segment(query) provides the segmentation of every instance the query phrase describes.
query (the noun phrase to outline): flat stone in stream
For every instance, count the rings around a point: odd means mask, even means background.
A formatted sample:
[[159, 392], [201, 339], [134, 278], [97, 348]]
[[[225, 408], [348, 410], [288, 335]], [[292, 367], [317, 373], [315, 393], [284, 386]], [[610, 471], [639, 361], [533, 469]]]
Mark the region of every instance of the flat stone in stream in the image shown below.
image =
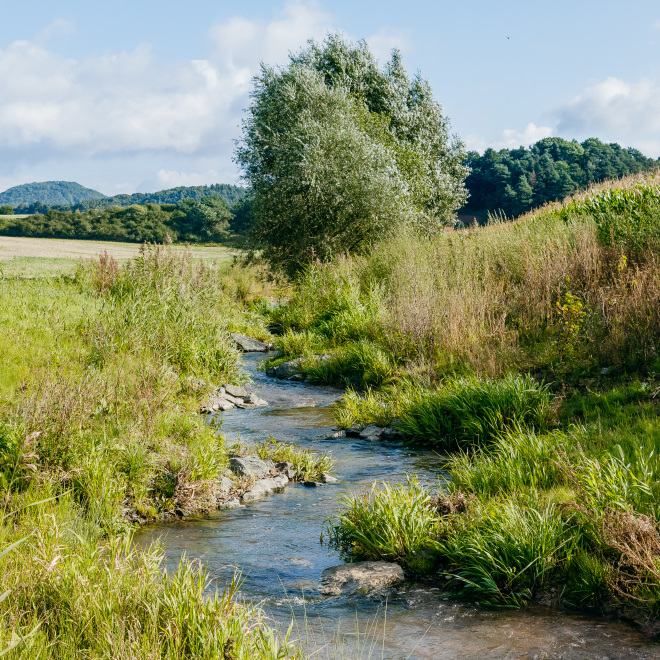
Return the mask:
[[232, 397], [237, 398], [243, 398], [249, 395], [246, 387], [226, 384], [220, 390], [224, 389], [224, 392]]
[[242, 498], [243, 504], [257, 500], [285, 487], [289, 480], [284, 474], [280, 474], [275, 477], [271, 478], [262, 479], [254, 483], [244, 494]]
[[335, 596], [350, 594], [358, 591], [369, 592], [381, 592], [404, 580], [404, 574], [402, 569], [398, 564], [380, 561], [367, 561], [335, 566], [324, 570], [321, 575], [321, 584], [319, 591], [325, 595]]
[[243, 352], [265, 352], [271, 350], [272, 344], [262, 342], [239, 333], [231, 333], [232, 338], [234, 341]]
[[229, 455], [229, 461], [231, 470], [239, 476], [258, 479], [267, 476], [273, 468], [272, 461], [267, 462], [262, 460], [255, 456], [247, 456]]

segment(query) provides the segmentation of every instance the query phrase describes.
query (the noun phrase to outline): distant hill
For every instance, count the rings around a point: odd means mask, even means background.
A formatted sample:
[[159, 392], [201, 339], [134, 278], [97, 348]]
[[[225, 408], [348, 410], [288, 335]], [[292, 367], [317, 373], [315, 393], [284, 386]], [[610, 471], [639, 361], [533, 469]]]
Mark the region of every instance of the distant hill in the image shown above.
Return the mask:
[[484, 222], [489, 214], [502, 213], [509, 217], [515, 217], [549, 202], [560, 201], [596, 183], [656, 169], [660, 166], [660, 159], [656, 160], [646, 157], [636, 149], [623, 147], [616, 143], [604, 143], [593, 137], [580, 143], [553, 137], [543, 139], [528, 148], [494, 150], [488, 148], [482, 156], [476, 152], [469, 152], [465, 163], [471, 170], [466, 180], [466, 186], [470, 194], [467, 205], [458, 213], [461, 220]]
[[[244, 198], [247, 192], [244, 187], [227, 184], [217, 184], [187, 187], [182, 186], [151, 193], [122, 194], [110, 197], [72, 182], [45, 182], [20, 185], [0, 193], [0, 205], [8, 204], [14, 207], [16, 213], [46, 213], [49, 209], [86, 211], [91, 209], [102, 210], [114, 207], [126, 207], [134, 205], [157, 204], [176, 204], [184, 199], [192, 199], [197, 202], [208, 196], [218, 196], [224, 199], [230, 206]], [[64, 194], [67, 190], [71, 191], [68, 197]]]
[[124, 194], [81, 202], [78, 206], [80, 210], [93, 209], [102, 209], [114, 206], [124, 207], [137, 204], [142, 205], [150, 203], [159, 204], [175, 204], [184, 199], [191, 199], [198, 201], [209, 196], [220, 196], [230, 205], [244, 197], [246, 193], [246, 189], [242, 187], [228, 184], [211, 184], [213, 185], [191, 186], [187, 187], [181, 186], [152, 193], [144, 193]]
[[106, 196], [95, 190], [83, 186], [75, 182], [59, 181], [49, 181], [45, 182], [36, 182], [19, 185], [8, 189], [0, 194], [0, 205], [8, 204], [15, 207], [21, 205], [29, 205], [36, 202], [53, 206], [73, 205], [90, 200], [102, 199]]

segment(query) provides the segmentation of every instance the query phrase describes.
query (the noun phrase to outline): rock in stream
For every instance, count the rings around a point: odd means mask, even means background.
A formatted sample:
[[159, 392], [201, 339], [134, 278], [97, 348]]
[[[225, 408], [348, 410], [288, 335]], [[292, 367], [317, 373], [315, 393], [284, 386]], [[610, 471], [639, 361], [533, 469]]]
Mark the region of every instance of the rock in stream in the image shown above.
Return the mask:
[[381, 592], [404, 580], [404, 571], [398, 564], [381, 561], [366, 561], [330, 567], [321, 573], [321, 585], [319, 590], [322, 594], [331, 596], [346, 595], [359, 591], [364, 592]]

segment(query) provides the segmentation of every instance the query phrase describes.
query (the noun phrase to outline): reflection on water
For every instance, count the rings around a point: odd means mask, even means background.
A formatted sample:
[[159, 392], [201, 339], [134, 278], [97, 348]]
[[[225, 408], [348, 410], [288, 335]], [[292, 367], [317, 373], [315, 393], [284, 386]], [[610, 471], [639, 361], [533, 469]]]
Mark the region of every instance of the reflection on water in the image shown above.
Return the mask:
[[[660, 658], [660, 649], [631, 627], [621, 623], [570, 615], [539, 608], [520, 611], [490, 611], [445, 600], [437, 589], [423, 584], [408, 584], [391, 598], [386, 605], [378, 600], [362, 596], [324, 597], [317, 591], [321, 570], [342, 562], [337, 552], [318, 543], [326, 520], [337, 509], [342, 495], [367, 491], [374, 481], [405, 482], [408, 474], [415, 473], [422, 483], [436, 484], [443, 461], [440, 456], [401, 445], [368, 442], [349, 438], [327, 439], [333, 423], [331, 405], [340, 394], [339, 390], [271, 380], [255, 368], [262, 356], [247, 355], [244, 360], [260, 396], [270, 402], [269, 407], [245, 411], [233, 410], [223, 414], [223, 431], [229, 443], [239, 438], [244, 442], [260, 441], [271, 437], [332, 453], [339, 482], [312, 489], [297, 484], [280, 493], [241, 509], [218, 512], [206, 520], [181, 521], [144, 528], [138, 535], [138, 543], [148, 543], [160, 537], [168, 544], [168, 566], [174, 567], [183, 551], [206, 564], [213, 579], [212, 587], [222, 588], [232, 579], [236, 567], [241, 570], [244, 581], [240, 592], [245, 599], [261, 603], [272, 619], [288, 626], [292, 612], [301, 626], [307, 616], [308, 630], [319, 640], [330, 638], [341, 620], [342, 631], [354, 632], [356, 611], [361, 631], [377, 623], [378, 644], [371, 658], [450, 659], [615, 659], [619, 660]], [[356, 639], [349, 633], [342, 639], [349, 647]]]

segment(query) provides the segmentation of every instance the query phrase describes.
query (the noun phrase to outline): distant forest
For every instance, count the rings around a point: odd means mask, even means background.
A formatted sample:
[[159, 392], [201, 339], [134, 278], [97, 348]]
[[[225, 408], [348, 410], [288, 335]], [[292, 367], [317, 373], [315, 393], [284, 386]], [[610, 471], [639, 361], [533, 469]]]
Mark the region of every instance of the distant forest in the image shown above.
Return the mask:
[[[99, 200], [105, 197], [102, 193], [83, 186], [75, 182], [63, 181], [46, 181], [29, 183], [15, 186], [0, 193], [0, 206], [8, 205], [14, 207], [27, 208], [32, 204], [47, 204], [51, 206], [68, 206], [90, 200]], [[30, 211], [15, 211], [26, 213]]]
[[[31, 214], [26, 219], [0, 215], [0, 235], [70, 238], [138, 242], [162, 242], [168, 235], [177, 242], [222, 242], [238, 234], [244, 234], [252, 225], [252, 203], [245, 188], [227, 184], [174, 188], [157, 192], [104, 197], [98, 192], [71, 182], [44, 182], [17, 186], [0, 194], [0, 204], [14, 206], [14, 214]], [[555, 138], [546, 138], [527, 148], [496, 150], [488, 149], [483, 155], [469, 151], [465, 163], [471, 170], [465, 182], [470, 196], [460, 213], [476, 213], [485, 220], [487, 212], [515, 217], [546, 203], [562, 199], [594, 183], [656, 168], [660, 162], [646, 157], [637, 150], [591, 138], [581, 143]], [[18, 199], [31, 199], [31, 203], [11, 204]], [[41, 199], [58, 200], [62, 203], [46, 203], [37, 199]]]
[[466, 163], [472, 170], [465, 182], [470, 194], [467, 205], [460, 212], [502, 212], [510, 217], [515, 217], [548, 202], [560, 200], [594, 183], [660, 167], [660, 162], [646, 157], [636, 149], [622, 147], [615, 143], [606, 144], [595, 138], [588, 139], [581, 143], [555, 138], [545, 138], [528, 148], [495, 150], [489, 149], [482, 155], [476, 152], [469, 152]]
[[222, 197], [216, 195], [203, 197], [198, 202], [190, 198], [184, 199], [176, 204], [135, 204], [122, 208], [115, 206], [108, 209], [68, 210], [49, 209], [45, 212], [21, 218], [6, 216], [0, 217], [0, 235], [123, 241], [132, 242], [163, 242], [169, 237], [176, 242], [225, 242], [236, 230], [231, 225], [244, 226], [245, 206], [239, 202], [234, 205], [232, 211]]
[[[0, 194], [0, 204], [12, 205], [16, 214], [46, 213], [52, 209], [63, 211], [86, 211], [92, 209], [101, 210], [113, 207], [126, 207], [134, 205], [157, 204], [176, 204], [185, 199], [191, 199], [197, 202], [206, 197], [221, 197], [230, 205], [239, 201], [247, 194], [244, 187], [227, 184], [215, 184], [208, 186], [182, 186], [151, 193], [124, 194], [108, 197], [72, 182], [45, 182], [18, 186]], [[49, 184], [68, 184], [70, 192], [69, 199], [78, 194], [77, 201], [54, 201], [64, 199], [67, 192], [66, 186], [49, 186]], [[82, 190], [96, 195], [88, 194], [87, 198], [79, 198]], [[23, 198], [31, 201], [19, 202]]]

